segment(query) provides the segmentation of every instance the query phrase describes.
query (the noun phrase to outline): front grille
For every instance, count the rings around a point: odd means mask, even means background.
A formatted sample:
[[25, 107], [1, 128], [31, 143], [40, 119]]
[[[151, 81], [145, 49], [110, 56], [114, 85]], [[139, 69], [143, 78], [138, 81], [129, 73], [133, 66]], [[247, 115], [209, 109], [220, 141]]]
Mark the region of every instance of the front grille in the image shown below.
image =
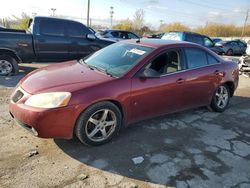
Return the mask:
[[22, 91], [18, 90], [17, 90], [13, 96], [12, 99], [12, 101], [16, 103], [17, 102], [24, 96], [24, 93]]

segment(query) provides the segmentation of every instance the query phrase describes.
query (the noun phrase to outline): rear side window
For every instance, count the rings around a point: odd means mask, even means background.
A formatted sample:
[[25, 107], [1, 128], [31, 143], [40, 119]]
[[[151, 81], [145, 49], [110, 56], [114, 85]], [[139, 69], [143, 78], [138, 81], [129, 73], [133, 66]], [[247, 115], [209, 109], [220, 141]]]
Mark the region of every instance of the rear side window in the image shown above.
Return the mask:
[[65, 35], [64, 32], [64, 26], [63, 22], [56, 20], [41, 20], [40, 23], [40, 31], [42, 35], [60, 36], [64, 36]]
[[70, 22], [72, 23], [68, 23], [68, 35], [71, 37], [75, 37], [86, 38], [86, 35], [91, 33], [91, 31], [86, 27], [82, 24], [78, 23]]
[[201, 45], [203, 45], [203, 41], [202, 37], [198, 35], [186, 34], [186, 41], [195, 43]]
[[189, 69], [201, 67], [208, 65], [207, 59], [206, 52], [205, 52], [202, 50], [194, 48], [187, 48], [189, 49], [185, 49], [186, 58], [187, 62], [187, 65]]
[[209, 54], [207, 54], [208, 64], [210, 65], [217, 64], [220, 62], [218, 60], [211, 55]]

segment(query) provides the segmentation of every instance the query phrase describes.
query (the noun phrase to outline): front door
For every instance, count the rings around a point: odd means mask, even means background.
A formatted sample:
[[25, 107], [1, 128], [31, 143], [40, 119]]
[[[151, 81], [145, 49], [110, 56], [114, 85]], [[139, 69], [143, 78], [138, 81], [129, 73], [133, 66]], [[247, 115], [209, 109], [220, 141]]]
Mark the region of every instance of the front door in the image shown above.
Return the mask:
[[154, 77], [156, 78], [149, 77], [143, 78], [136, 76], [132, 79], [131, 100], [132, 109], [131, 116], [132, 122], [147, 118], [172, 112], [176, 111], [182, 108], [182, 102], [181, 98], [183, 94], [182, 90], [185, 83], [182, 70], [184, 69], [182, 59], [183, 61], [182, 53], [179, 49], [175, 49], [173, 50], [169, 50], [163, 53], [156, 57], [141, 70], [139, 74], [141, 74], [144, 70], [151, 69], [151, 71], [157, 72], [159, 76]]

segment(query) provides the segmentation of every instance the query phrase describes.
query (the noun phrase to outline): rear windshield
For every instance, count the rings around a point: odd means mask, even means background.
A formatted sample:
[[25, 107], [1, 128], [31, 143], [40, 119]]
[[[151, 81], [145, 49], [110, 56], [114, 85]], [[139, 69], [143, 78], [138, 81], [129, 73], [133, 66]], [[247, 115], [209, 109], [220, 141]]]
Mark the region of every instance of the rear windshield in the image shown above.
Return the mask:
[[181, 41], [183, 37], [182, 38], [183, 34], [184, 33], [178, 32], [168, 32], [170, 33], [165, 33], [162, 37], [162, 39], [169, 40], [177, 40]]

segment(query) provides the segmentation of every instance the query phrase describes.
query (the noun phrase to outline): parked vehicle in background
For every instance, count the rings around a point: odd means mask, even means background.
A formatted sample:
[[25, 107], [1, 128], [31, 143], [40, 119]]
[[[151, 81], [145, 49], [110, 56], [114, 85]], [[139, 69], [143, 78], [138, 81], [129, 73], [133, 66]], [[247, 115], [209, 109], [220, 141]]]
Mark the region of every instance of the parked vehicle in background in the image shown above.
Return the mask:
[[216, 44], [218, 42], [222, 41], [222, 39], [220, 38], [212, 38], [212, 41]]
[[44, 138], [65, 138], [69, 139], [76, 135], [82, 143], [90, 145], [99, 145], [107, 142], [117, 135], [121, 127], [143, 119], [191, 108], [202, 106], [210, 106], [214, 111], [221, 112], [225, 110], [238, 85], [238, 64], [231, 61], [226, 61], [206, 48], [196, 44], [184, 42], [168, 41], [157, 39], [142, 39], [140, 40], [128, 40], [116, 43], [105, 48], [84, 59], [47, 67], [33, 72], [21, 80], [11, 97], [10, 108], [10, 114], [22, 126], [37, 136]]
[[187, 32], [181, 32], [175, 31], [173, 32], [165, 33], [162, 37], [162, 39], [167, 40], [173, 40], [186, 41], [195, 43], [203, 46], [208, 48], [216, 53], [220, 55], [222, 55], [226, 52], [224, 50], [216, 46], [215, 45], [213, 41], [208, 36], [197, 34], [199, 33]]
[[136, 34], [129, 31], [123, 30], [105, 30], [105, 31], [98, 33], [97, 37], [106, 38], [113, 39], [111, 40], [118, 41], [122, 40], [135, 39], [139, 39], [140, 37]]
[[68, 60], [79, 59], [115, 42], [97, 38], [90, 29], [81, 23], [74, 21], [55, 18], [41, 17], [35, 17], [30, 23], [30, 27], [28, 31], [5, 29], [0, 32], [0, 75], [17, 74], [18, 72], [18, 63], [23, 62], [27, 62], [27, 63], [35, 61], [44, 62], [58, 62]]
[[230, 41], [223, 41], [216, 43], [216, 47], [217, 46], [221, 48], [225, 51], [225, 54], [230, 56], [235, 55], [241, 55], [245, 54], [247, 46], [246, 43], [245, 43], [240, 40], [234, 40]]
[[153, 38], [158, 39], [162, 38], [162, 36], [166, 33], [159, 33], [157, 34], [153, 34], [147, 37], [148, 38]]
[[250, 72], [250, 41], [247, 43], [249, 43], [246, 50], [246, 54], [245, 54], [242, 56], [241, 57], [239, 60], [239, 68], [240, 72]]

